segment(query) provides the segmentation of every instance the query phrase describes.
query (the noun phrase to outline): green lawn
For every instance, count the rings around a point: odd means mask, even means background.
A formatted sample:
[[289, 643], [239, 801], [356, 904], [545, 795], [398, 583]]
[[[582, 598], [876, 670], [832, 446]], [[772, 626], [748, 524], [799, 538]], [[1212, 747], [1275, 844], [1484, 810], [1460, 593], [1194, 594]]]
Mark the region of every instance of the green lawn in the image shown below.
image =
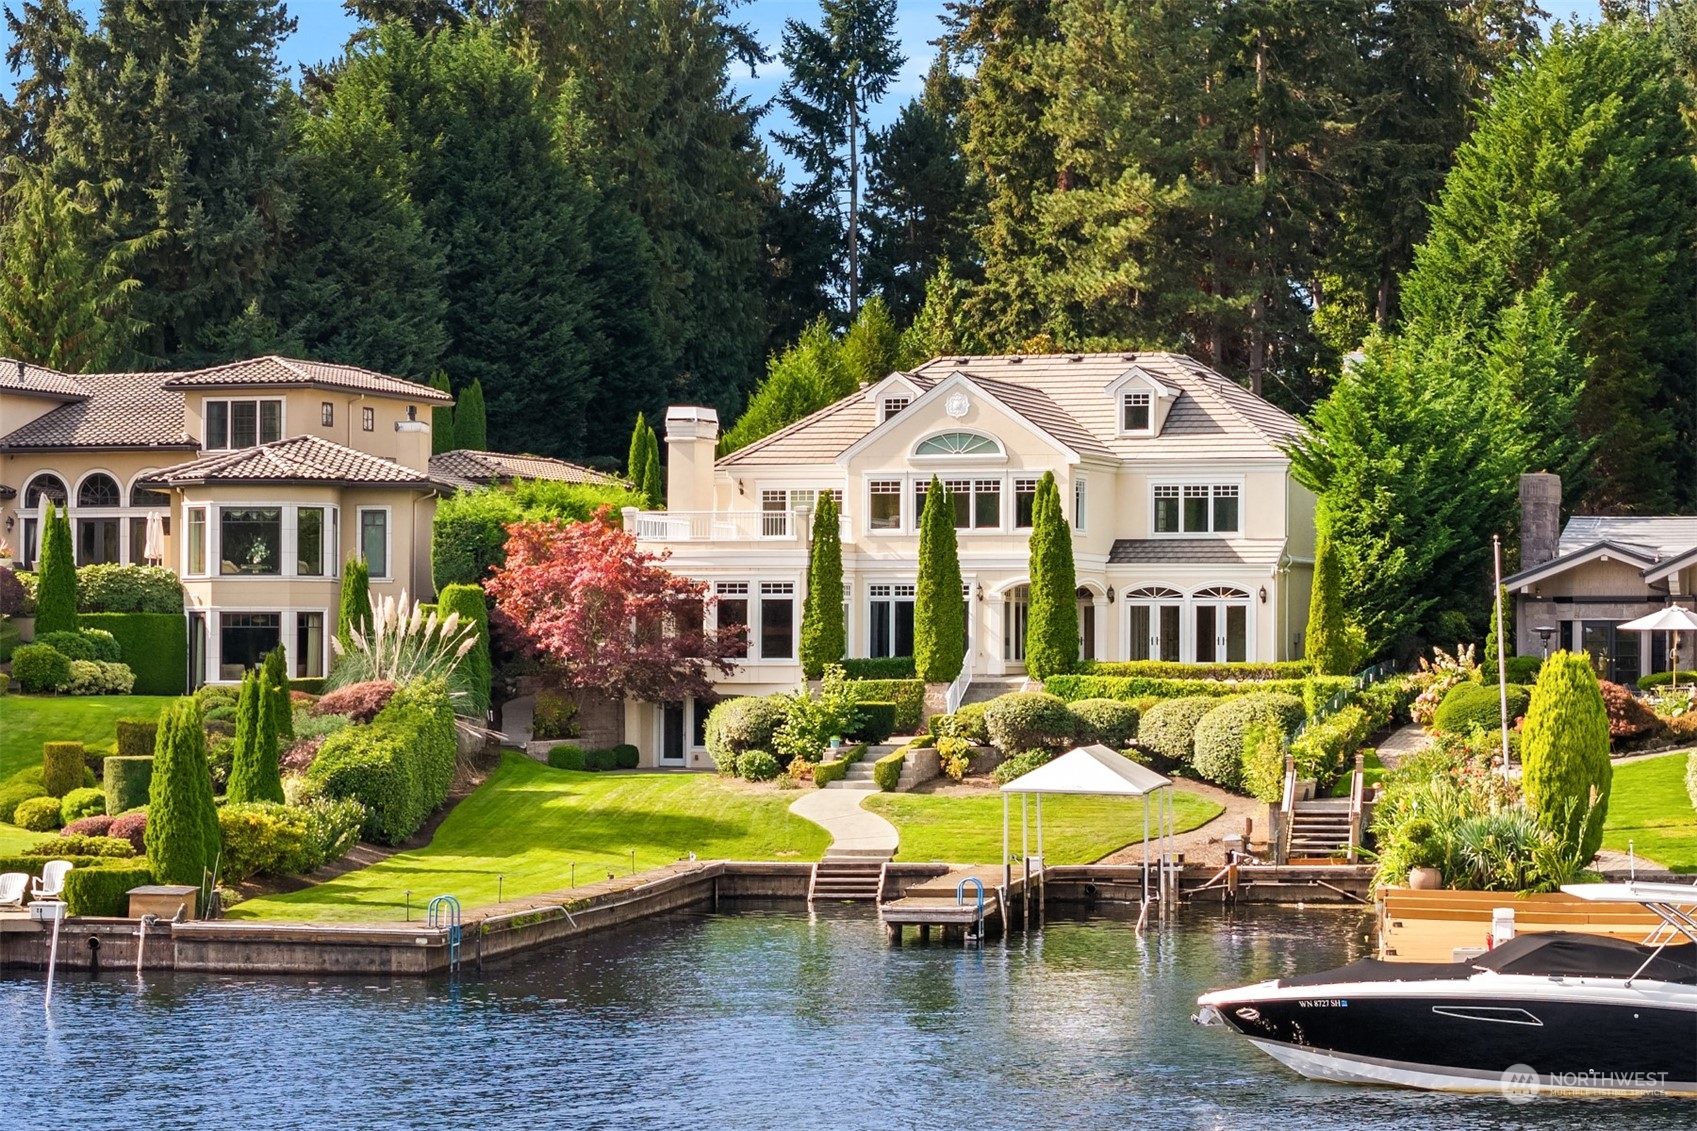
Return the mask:
[[[993, 863], [1001, 859], [1003, 807], [1001, 794], [889, 794], [870, 796], [864, 806], [884, 817], [897, 827], [901, 840], [896, 860], [963, 863]], [[1131, 798], [1048, 796], [1043, 803], [1044, 847], [1050, 864], [1091, 863], [1143, 837], [1143, 803]], [[1178, 789], [1174, 796], [1175, 831], [1192, 830], [1219, 815], [1224, 809], [1212, 800]], [[1018, 852], [1020, 837], [1019, 797], [1010, 798], [1010, 835], [1013, 851]], [[1031, 803], [1031, 847], [1036, 852], [1035, 799]]]
[[693, 851], [701, 858], [818, 860], [830, 841], [823, 829], [787, 812], [797, 793], [751, 789], [708, 776], [646, 773], [579, 773], [552, 769], [518, 755], [508, 755], [496, 773], [447, 817], [428, 847], [395, 855], [375, 865], [299, 892], [247, 901], [229, 910], [230, 917], [300, 920], [391, 920], [401, 918], [407, 889], [415, 916], [435, 894], [454, 894], [468, 907], [495, 902], [499, 875], [502, 895], [509, 899], [568, 887], [574, 861], [579, 885], [630, 871], [632, 849], [639, 871], [675, 862]]
[[1677, 753], [1615, 767], [1605, 828], [1604, 846], [1625, 852], [1630, 841], [1635, 851], [1677, 872], [1697, 872], [1697, 818], [1684, 782], [1689, 754]]

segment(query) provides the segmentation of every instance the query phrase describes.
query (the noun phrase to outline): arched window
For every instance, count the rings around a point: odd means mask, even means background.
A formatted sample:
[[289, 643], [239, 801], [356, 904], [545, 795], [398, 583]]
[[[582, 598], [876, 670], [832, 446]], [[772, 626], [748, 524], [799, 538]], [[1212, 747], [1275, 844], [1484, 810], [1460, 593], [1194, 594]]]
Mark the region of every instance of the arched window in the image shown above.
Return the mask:
[[117, 483], [112, 477], [103, 473], [94, 473], [83, 479], [78, 491], [78, 507], [103, 508], [117, 507], [122, 505], [122, 495]]
[[1126, 594], [1127, 599], [1134, 600], [1180, 599], [1183, 595], [1176, 590], [1162, 586], [1151, 586], [1134, 590]]
[[1228, 586], [1217, 586], [1199, 590], [1194, 596], [1200, 600], [1247, 600], [1249, 595], [1246, 591]]
[[995, 440], [980, 434], [968, 432], [948, 432], [929, 437], [919, 442], [914, 451], [914, 455], [919, 456], [1001, 455], [1001, 447]]
[[44, 473], [36, 476], [27, 486], [24, 493], [24, 509], [35, 510], [41, 506], [44, 497], [60, 506], [64, 506], [68, 498], [68, 492], [63, 480], [51, 473]]
[[147, 489], [138, 485], [131, 487], [130, 502], [131, 507], [157, 509], [170, 507], [170, 497], [167, 492]]

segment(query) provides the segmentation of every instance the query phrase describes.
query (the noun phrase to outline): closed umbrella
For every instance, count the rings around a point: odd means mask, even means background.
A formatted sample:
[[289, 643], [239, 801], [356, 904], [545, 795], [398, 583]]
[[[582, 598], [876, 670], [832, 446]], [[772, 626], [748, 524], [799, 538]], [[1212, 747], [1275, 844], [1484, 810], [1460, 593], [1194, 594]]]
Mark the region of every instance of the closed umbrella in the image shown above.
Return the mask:
[[163, 517], [157, 512], [150, 512], [147, 517], [144, 553], [144, 558], [151, 562], [161, 562], [165, 554], [163, 539]]
[[1683, 607], [1670, 605], [1652, 614], [1616, 626], [1617, 630], [1636, 631], [1667, 631], [1670, 635], [1670, 662], [1674, 676], [1673, 683], [1677, 688], [1677, 638], [1670, 634], [1684, 631], [1697, 631], [1697, 616]]

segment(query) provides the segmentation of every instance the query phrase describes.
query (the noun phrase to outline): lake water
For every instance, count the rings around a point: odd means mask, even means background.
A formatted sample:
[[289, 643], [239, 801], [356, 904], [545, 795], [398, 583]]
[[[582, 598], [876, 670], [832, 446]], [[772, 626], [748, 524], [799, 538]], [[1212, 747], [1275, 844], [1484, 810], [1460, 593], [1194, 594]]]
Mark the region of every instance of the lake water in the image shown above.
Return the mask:
[[1194, 997], [1205, 989], [1338, 964], [1360, 953], [1359, 916], [1325, 910], [1185, 911], [1179, 925], [1137, 937], [1124, 919], [1052, 921], [1042, 931], [976, 952], [943, 947], [887, 949], [869, 909], [808, 916], [794, 909], [747, 907], [734, 914], [680, 914], [449, 980], [320, 980], [189, 976], [62, 975], [45, 1018], [40, 974], [0, 978], [0, 1128], [425, 1128], [457, 1126], [636, 1129], [1157, 1128], [1409, 1129], [1488, 1128], [1691, 1128], [1697, 1109], [1692, 1103], [1539, 1100], [1519, 1108], [1494, 1097], [1453, 1097], [1309, 1083], [1292, 1076], [1225, 1030], [1193, 1025]]

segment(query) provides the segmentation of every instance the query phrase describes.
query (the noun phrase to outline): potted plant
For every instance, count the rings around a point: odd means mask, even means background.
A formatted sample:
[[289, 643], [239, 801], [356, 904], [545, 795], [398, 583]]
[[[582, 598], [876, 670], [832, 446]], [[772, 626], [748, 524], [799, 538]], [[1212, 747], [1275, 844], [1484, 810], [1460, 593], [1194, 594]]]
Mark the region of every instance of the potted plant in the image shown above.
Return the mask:
[[1424, 819], [1417, 819], [1409, 823], [1405, 834], [1407, 838], [1409, 866], [1408, 880], [1410, 888], [1416, 890], [1439, 890], [1445, 885], [1441, 868], [1445, 856], [1443, 844], [1431, 822]]

